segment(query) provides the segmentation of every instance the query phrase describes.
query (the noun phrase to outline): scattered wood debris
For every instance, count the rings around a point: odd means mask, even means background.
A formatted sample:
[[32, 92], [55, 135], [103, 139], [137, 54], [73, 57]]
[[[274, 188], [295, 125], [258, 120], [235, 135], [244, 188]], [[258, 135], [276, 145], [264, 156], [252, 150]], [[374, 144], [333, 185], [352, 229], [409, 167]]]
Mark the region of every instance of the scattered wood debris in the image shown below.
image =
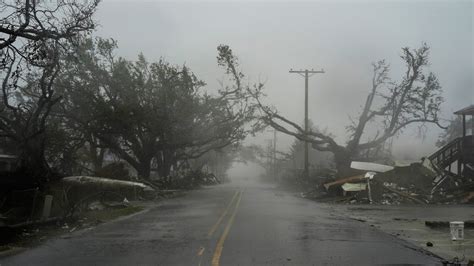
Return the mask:
[[323, 198], [336, 200], [338, 196], [349, 200], [341, 200], [351, 203], [374, 203], [388, 205], [397, 205], [405, 203], [416, 204], [457, 203], [470, 203], [474, 202], [474, 176], [467, 176], [461, 177], [453, 174], [449, 175], [444, 172], [438, 170], [427, 158], [423, 158], [420, 162], [415, 162], [407, 165], [391, 166], [374, 163], [364, 162], [352, 162], [351, 167], [357, 170], [366, 172], [357, 175], [330, 180], [326, 179], [319, 185], [319, 189], [306, 193], [301, 196], [322, 200]]

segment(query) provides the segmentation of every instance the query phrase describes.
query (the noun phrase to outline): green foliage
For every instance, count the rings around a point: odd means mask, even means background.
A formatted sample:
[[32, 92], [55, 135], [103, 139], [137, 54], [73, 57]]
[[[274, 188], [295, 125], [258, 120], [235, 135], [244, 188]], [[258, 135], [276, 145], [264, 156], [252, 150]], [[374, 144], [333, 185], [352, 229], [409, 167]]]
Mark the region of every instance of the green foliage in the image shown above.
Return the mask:
[[[65, 95], [60, 112], [64, 113], [65, 124], [87, 136], [92, 135], [98, 142], [98, 146], [105, 148], [134, 167], [140, 176], [148, 178], [153, 161], [162, 176], [168, 176], [171, 168], [186, 160], [200, 157], [207, 152], [225, 147], [239, 142], [250, 132], [243, 127], [253, 118], [253, 109], [249, 103], [248, 90], [240, 85], [241, 74], [233, 86], [226, 86], [216, 94], [207, 93], [204, 82], [198, 79], [187, 66], [173, 65], [162, 59], [156, 62], [148, 62], [142, 53], [135, 62], [115, 57], [114, 52], [117, 46], [116, 41], [101, 39], [84, 39], [76, 49], [75, 55], [65, 59], [63, 72], [57, 86]], [[219, 65], [226, 63], [227, 68], [236, 71], [236, 60], [228, 49], [220, 53]]]

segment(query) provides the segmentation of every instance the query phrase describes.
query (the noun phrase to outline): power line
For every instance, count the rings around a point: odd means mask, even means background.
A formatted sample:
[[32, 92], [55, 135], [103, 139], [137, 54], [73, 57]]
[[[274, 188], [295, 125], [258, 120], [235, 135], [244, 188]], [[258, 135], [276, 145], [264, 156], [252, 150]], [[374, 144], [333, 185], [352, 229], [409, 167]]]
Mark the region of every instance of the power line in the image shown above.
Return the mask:
[[[308, 131], [308, 79], [315, 74], [320, 73], [325, 73], [323, 69], [314, 71], [313, 69], [309, 70], [308, 69], [302, 70], [296, 70], [290, 69], [289, 73], [295, 73], [299, 74], [305, 78], [305, 126], [304, 131], [305, 129], [305, 135], [307, 135]], [[309, 177], [309, 169], [308, 148], [308, 142], [306, 141], [305, 140], [304, 167], [304, 176], [307, 180]]]

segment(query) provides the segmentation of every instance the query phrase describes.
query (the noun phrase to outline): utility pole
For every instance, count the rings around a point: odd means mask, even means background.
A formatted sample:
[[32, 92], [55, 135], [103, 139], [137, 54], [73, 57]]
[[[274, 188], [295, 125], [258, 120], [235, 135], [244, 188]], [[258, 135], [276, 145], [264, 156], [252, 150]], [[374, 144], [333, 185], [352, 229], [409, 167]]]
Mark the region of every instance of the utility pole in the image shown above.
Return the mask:
[[276, 148], [277, 134], [277, 130], [275, 129], [273, 129], [273, 152], [272, 156], [273, 164], [273, 171], [274, 179], [276, 179], [277, 172], [276, 153]]
[[276, 160], [276, 147], [277, 135], [277, 131], [275, 128], [273, 132], [274, 133], [273, 144], [273, 157], [274, 173], [276, 179], [276, 171], [277, 173], [276, 168], [277, 163]]
[[[308, 79], [315, 74], [320, 73], [325, 73], [323, 69], [316, 71], [312, 69], [310, 70], [307, 69], [303, 70], [296, 70], [290, 69], [289, 73], [295, 73], [299, 74], [305, 78], [305, 126], [304, 124], [305, 135], [309, 134], [308, 133]], [[308, 147], [308, 143], [309, 142], [305, 141], [304, 160], [304, 176], [307, 180], [309, 177], [309, 168]]]
[[[272, 170], [273, 178], [276, 179], [277, 172], [276, 161], [276, 150], [277, 134], [277, 130], [275, 129], [273, 129], [273, 143], [272, 160]], [[267, 131], [270, 132], [272, 131]]]

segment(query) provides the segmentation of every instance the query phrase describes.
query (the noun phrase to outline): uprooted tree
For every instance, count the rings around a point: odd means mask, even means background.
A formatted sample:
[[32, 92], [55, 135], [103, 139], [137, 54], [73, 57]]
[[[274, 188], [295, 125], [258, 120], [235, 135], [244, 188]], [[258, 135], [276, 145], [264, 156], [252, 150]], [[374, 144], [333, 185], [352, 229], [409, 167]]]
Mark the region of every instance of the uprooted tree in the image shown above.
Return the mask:
[[[376, 148], [392, 137], [400, 133], [408, 126], [414, 124], [423, 125], [427, 123], [432, 123], [441, 127], [438, 116], [443, 99], [441, 95], [442, 89], [435, 74], [431, 73], [426, 74], [425, 69], [429, 64], [429, 47], [424, 43], [419, 49], [403, 48], [401, 58], [405, 64], [406, 68], [400, 81], [396, 82], [389, 78], [389, 65], [383, 60], [373, 64], [373, 75], [371, 88], [359, 117], [348, 126], [349, 139], [345, 145], [338, 143], [331, 135], [320, 132], [311, 131], [306, 133], [304, 128], [280, 114], [274, 108], [263, 105], [260, 99], [261, 91], [256, 90], [254, 95], [259, 104], [262, 121], [279, 131], [310, 143], [312, 147], [320, 151], [328, 151], [333, 153], [338, 174], [342, 176], [349, 174], [351, 161], [357, 159], [368, 150]], [[367, 137], [367, 129], [377, 123], [381, 125], [373, 136]], [[369, 139], [367, 142], [362, 139]]]
[[45, 136], [46, 126], [53, 106], [59, 102], [60, 97], [53, 88], [53, 84], [58, 74], [61, 54], [65, 52], [64, 45], [69, 42], [80, 33], [90, 31], [95, 27], [91, 17], [97, 7], [98, 1], [68, 1], [64, 0], [54, 1], [19, 0], [17, 1], [1, 1], [0, 8], [2, 15], [0, 22], [0, 68], [2, 72], [2, 97], [0, 109], [0, 136], [15, 144], [18, 154], [18, 170], [31, 179], [35, 183], [40, 183], [48, 179], [51, 175], [51, 171], [45, 159]]

